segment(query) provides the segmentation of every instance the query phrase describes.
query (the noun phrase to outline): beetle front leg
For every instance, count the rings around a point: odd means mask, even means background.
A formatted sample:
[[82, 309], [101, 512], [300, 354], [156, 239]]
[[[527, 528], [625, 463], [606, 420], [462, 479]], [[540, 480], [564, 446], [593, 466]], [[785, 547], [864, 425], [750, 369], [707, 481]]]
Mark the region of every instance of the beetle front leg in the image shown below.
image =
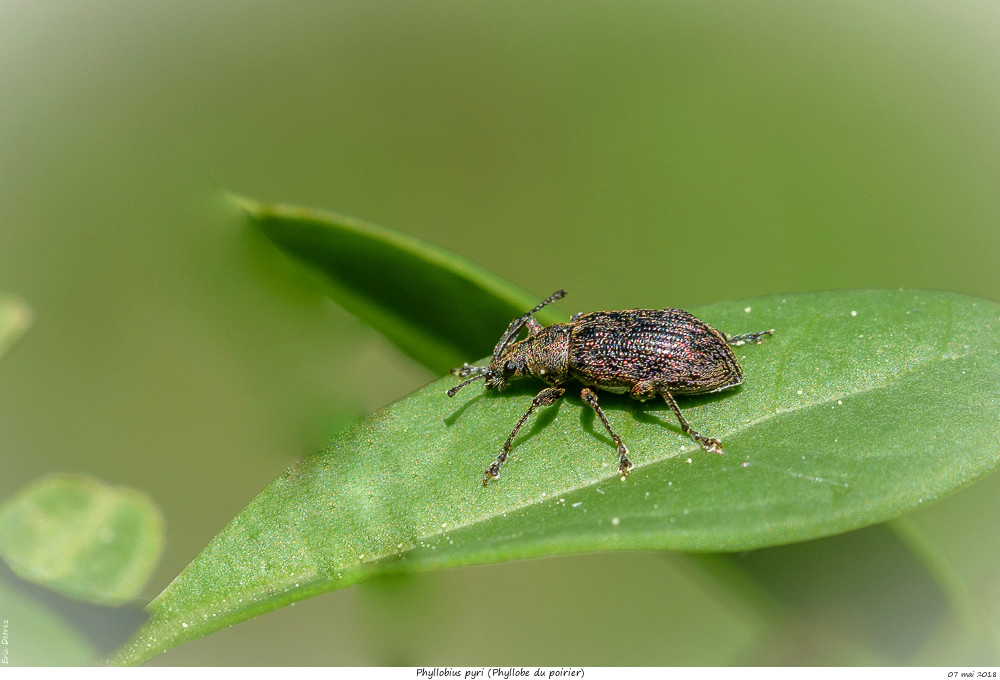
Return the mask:
[[719, 440], [703, 436], [691, 427], [683, 416], [676, 402], [670, 392], [666, 389], [661, 387], [659, 391], [661, 395], [679, 420], [682, 430], [698, 443], [708, 452], [723, 454], [722, 446]]
[[581, 398], [593, 409], [604, 425], [616, 445], [620, 458], [619, 472], [622, 477], [626, 476], [633, 466], [627, 456], [627, 450], [621, 439], [612, 428], [606, 416], [598, 403], [596, 394], [589, 388], [584, 388], [581, 393]]
[[551, 405], [566, 393], [564, 388], [550, 387], [540, 391], [532, 401], [531, 405], [518, 422], [503, 446], [501, 453], [493, 464], [487, 470], [483, 479], [483, 486], [487, 485], [489, 479], [497, 479], [500, 474], [500, 469], [509, 454], [513, 442], [517, 434], [535, 409], [541, 406]]

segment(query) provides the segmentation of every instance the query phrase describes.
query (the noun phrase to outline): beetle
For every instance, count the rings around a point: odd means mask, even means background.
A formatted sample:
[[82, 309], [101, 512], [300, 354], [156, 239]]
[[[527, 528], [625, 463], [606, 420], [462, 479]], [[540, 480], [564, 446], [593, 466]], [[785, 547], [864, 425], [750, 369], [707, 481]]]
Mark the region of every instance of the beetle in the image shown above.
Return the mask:
[[[701, 435], [687, 423], [673, 396], [718, 392], [742, 384], [743, 372], [730, 346], [761, 342], [764, 335], [773, 335], [774, 329], [733, 336], [726, 335], [681, 309], [606, 311], [573, 314], [570, 322], [543, 326], [533, 317], [539, 310], [567, 294], [560, 289], [532, 309], [511, 322], [494, 349], [488, 366], [464, 364], [450, 373], [466, 380], [446, 391], [449, 398], [475, 380], [484, 379], [486, 390], [502, 391], [511, 381], [535, 376], [546, 383], [511, 432], [494, 463], [484, 472], [483, 485], [498, 477], [516, 436], [535, 409], [555, 403], [566, 391], [562, 385], [572, 379], [584, 384], [580, 398], [594, 410], [614, 442], [619, 456], [619, 472], [623, 480], [633, 466], [628, 457], [628, 451], [598, 403], [593, 387], [614, 393], [626, 393], [642, 402], [660, 395], [675, 414], [683, 431], [708, 452], [722, 453], [721, 441]], [[527, 338], [516, 339], [523, 326], [528, 330]]]

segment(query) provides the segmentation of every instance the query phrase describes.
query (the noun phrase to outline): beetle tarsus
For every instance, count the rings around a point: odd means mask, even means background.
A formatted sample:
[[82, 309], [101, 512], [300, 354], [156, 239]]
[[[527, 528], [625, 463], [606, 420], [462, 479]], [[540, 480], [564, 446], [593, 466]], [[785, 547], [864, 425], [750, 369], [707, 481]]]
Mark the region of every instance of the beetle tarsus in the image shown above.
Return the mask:
[[486, 471], [484, 475], [483, 482], [483, 486], [487, 486], [489, 481], [498, 479], [500, 475], [500, 462], [494, 462]]
[[723, 454], [722, 443], [718, 440], [713, 438], [705, 437], [695, 432], [692, 432], [692, 438], [704, 448], [707, 452], [712, 453]]
[[749, 342], [756, 344], [761, 344], [764, 336], [774, 335], [775, 329], [770, 329], [762, 331], [732, 336], [726, 336], [727, 344], [734, 346], [740, 346]]
[[620, 452], [620, 462], [619, 471], [621, 479], [624, 481], [628, 474], [632, 469], [633, 465], [624, 453], [628, 452]]

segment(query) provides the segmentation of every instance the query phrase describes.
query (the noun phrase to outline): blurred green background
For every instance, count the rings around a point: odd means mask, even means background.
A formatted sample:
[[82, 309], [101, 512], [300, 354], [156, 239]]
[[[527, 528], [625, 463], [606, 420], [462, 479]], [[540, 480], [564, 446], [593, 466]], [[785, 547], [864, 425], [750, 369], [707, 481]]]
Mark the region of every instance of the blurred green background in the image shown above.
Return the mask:
[[[946, 289], [1000, 300], [1000, 47], [1000, 5], [992, 2], [501, 2], [172, 2], [0, 2], [0, 290], [21, 295], [34, 310], [35, 325], [0, 364], [0, 499], [50, 471], [84, 472], [149, 492], [167, 516], [168, 549], [145, 595], [156, 595], [244, 505], [291, 462], [320, 448], [339, 425], [406, 394], [435, 377], [294, 277], [291, 266], [250, 230], [225, 193], [329, 209], [402, 231], [464, 255], [541, 297], [560, 287], [570, 290], [566, 310], [681, 306], [775, 292], [882, 286]], [[544, 559], [393, 579], [317, 598], [173, 650], [154, 664], [531, 664], [928, 663], [969, 661], [947, 616], [894, 657], [829, 630], [841, 614], [798, 612], [792, 626], [736, 597], [682, 558], [653, 554], [607, 554]], [[985, 618], [1000, 623], [999, 480], [991, 478], [911, 517], [957, 571]]]

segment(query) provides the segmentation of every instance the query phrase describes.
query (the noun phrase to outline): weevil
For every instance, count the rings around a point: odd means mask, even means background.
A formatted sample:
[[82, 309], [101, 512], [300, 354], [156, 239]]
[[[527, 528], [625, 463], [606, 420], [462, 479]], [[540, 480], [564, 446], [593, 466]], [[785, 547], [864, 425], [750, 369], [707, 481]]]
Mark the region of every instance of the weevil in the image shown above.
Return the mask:
[[[683, 431], [708, 452], [722, 453], [721, 441], [702, 435], [688, 424], [673, 396], [718, 392], [742, 384], [743, 372], [730, 346], [761, 342], [764, 335], [773, 335], [774, 329], [733, 336], [726, 335], [687, 312], [679, 309], [607, 311], [573, 314], [570, 322], [543, 326], [533, 317], [539, 310], [567, 294], [560, 289], [532, 309], [511, 322], [494, 349], [488, 366], [461, 365], [450, 373], [466, 380], [446, 392], [450, 398], [471, 382], [484, 378], [486, 390], [501, 391], [512, 381], [528, 377], [539, 378], [548, 385], [537, 394], [504, 443], [500, 454], [484, 474], [483, 485], [498, 477], [516, 436], [535, 409], [553, 404], [566, 393], [563, 384], [573, 379], [583, 384], [581, 399], [595, 411], [617, 448], [620, 475], [624, 479], [633, 466], [628, 457], [628, 451], [601, 408], [593, 387], [613, 393], [626, 393], [642, 402], [660, 395], [675, 414]], [[524, 326], [529, 334], [522, 340], [516, 338]]]

